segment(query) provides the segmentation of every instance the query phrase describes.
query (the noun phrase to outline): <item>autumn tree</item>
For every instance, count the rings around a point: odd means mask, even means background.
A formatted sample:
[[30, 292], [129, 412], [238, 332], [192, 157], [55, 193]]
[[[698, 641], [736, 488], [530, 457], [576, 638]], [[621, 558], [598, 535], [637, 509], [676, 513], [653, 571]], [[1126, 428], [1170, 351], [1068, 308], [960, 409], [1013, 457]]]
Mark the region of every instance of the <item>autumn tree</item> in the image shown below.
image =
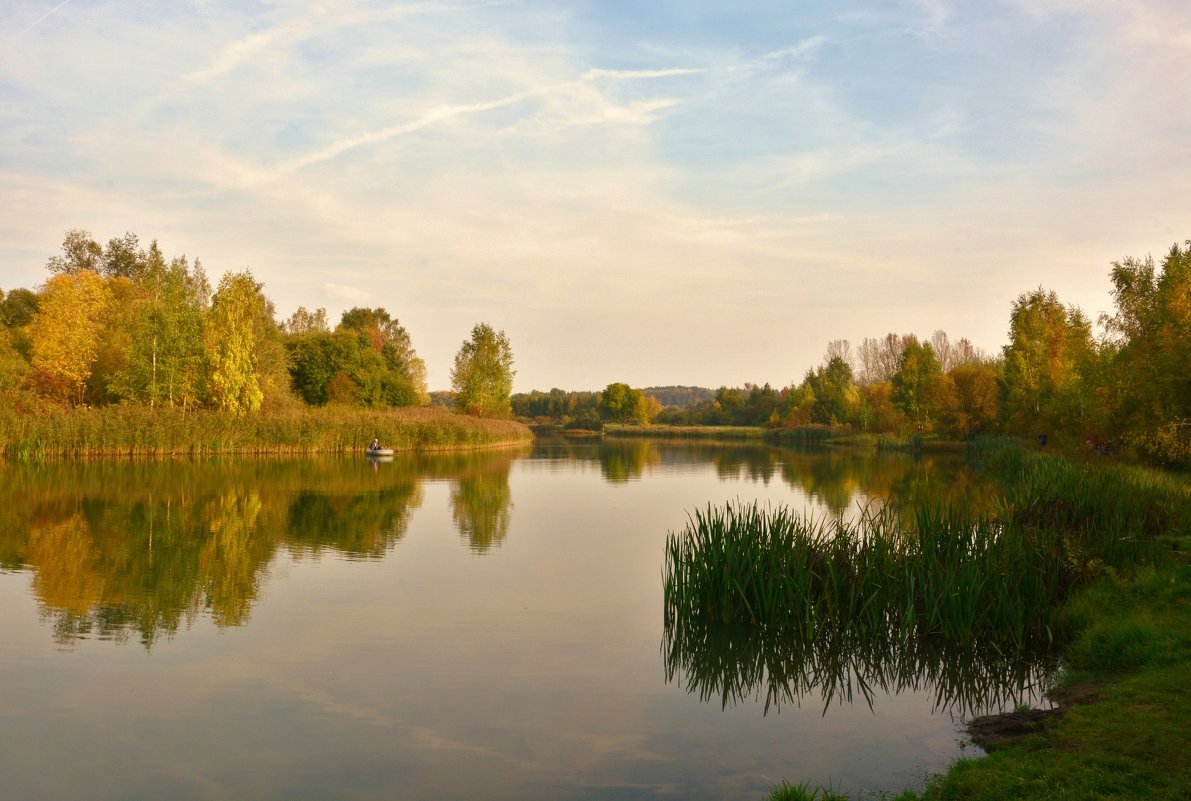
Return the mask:
[[999, 420], [999, 371], [991, 365], [966, 361], [955, 367], [949, 374], [954, 390], [954, 405], [952, 413], [952, 425], [956, 433], [964, 438], [991, 432]]
[[1191, 464], [1191, 286], [1191, 240], [1183, 248], [1174, 244], [1158, 269], [1150, 256], [1142, 260], [1130, 258], [1113, 264], [1111, 275], [1116, 315], [1103, 319], [1109, 334], [1102, 378], [1108, 400], [1110, 422], [1118, 433], [1127, 433], [1151, 460], [1169, 464]]
[[260, 320], [266, 313], [266, 302], [259, 285], [248, 271], [241, 273], [227, 273], [221, 280], [204, 323], [204, 347], [209, 368], [209, 389], [211, 401], [220, 410], [240, 414], [259, 410], [264, 396], [257, 372], [260, 343]]
[[48, 393], [79, 403], [84, 402], [84, 390], [100, 348], [100, 338], [112, 296], [102, 277], [90, 269], [83, 269], [76, 272], [62, 272], [54, 275], [47, 281], [41, 294], [38, 311], [30, 325], [30, 364], [37, 380]]
[[890, 381], [900, 368], [903, 353], [912, 339], [916, 341], [913, 335], [900, 335], [889, 333], [881, 339], [865, 338], [856, 352], [860, 367], [857, 383], [863, 385]]
[[339, 328], [355, 332], [364, 344], [372, 348], [384, 361], [396, 379], [394, 395], [389, 402], [393, 405], [425, 405], [430, 402], [426, 384], [426, 370], [424, 362], [415, 353], [409, 332], [384, 309], [353, 308], [343, 314]]
[[452, 387], [456, 395], [456, 405], [467, 413], [479, 416], [506, 417], [511, 414], [510, 397], [514, 372], [512, 368], [513, 358], [508, 338], [503, 331], [497, 332], [488, 325], [482, 323], [474, 326], [470, 339], [463, 342], [456, 356], [451, 375]]
[[291, 335], [298, 335], [310, 333], [325, 333], [330, 331], [325, 308], [318, 308], [312, 312], [301, 305], [282, 326], [284, 332]]

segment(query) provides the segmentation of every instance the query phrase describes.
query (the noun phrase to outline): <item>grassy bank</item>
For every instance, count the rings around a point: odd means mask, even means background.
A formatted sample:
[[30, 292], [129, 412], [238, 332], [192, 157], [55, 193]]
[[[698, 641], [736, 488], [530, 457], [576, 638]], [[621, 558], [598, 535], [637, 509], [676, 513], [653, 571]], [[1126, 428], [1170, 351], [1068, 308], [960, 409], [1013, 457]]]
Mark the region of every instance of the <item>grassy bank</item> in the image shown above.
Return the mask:
[[607, 436], [625, 437], [738, 441], [747, 440], [768, 442], [776, 445], [801, 449], [815, 449], [831, 447], [859, 448], [895, 452], [919, 453], [930, 452], [963, 453], [967, 443], [957, 440], [945, 440], [930, 436], [913, 436], [901, 437], [889, 434], [874, 434], [855, 431], [846, 426], [806, 425], [787, 428], [776, 428], [753, 426], [708, 425], [704, 426], [662, 425], [645, 426], [617, 424], [606, 424], [602, 430]]
[[32, 413], [0, 413], [0, 454], [7, 458], [28, 459], [67, 457], [251, 454], [291, 454], [360, 451], [376, 436], [384, 446], [400, 451], [425, 451], [493, 447], [532, 441], [532, 434], [526, 426], [512, 421], [475, 418], [439, 408], [406, 408], [374, 411], [351, 408], [313, 408], [284, 413], [237, 416], [211, 411], [183, 411], [124, 405], [91, 409], [47, 407]]
[[1187, 745], [1191, 738], [1191, 567], [1183, 551], [1159, 565], [1122, 573], [1110, 571], [1072, 598], [1062, 611], [1078, 631], [1066, 650], [1067, 670], [1054, 694], [1060, 700], [1078, 690], [1092, 702], [1070, 706], [1062, 716], [1047, 723], [1040, 731], [992, 750], [987, 757], [958, 761], [949, 772], [934, 780], [920, 797], [931, 801], [1008, 799], [1187, 799], [1191, 794], [1191, 760], [1187, 760]]
[[721, 440], [753, 440], [760, 441], [765, 437], [766, 429], [748, 426], [686, 426], [654, 425], [646, 426], [615, 424], [604, 425], [604, 433], [609, 436], [678, 439]]

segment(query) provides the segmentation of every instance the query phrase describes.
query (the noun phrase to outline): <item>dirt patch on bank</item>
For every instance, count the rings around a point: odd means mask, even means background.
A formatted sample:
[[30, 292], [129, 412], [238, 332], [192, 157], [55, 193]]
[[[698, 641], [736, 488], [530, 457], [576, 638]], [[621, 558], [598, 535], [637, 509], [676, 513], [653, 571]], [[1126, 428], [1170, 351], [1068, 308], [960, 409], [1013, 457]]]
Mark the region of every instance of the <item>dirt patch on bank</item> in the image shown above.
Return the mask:
[[1050, 709], [1027, 709], [976, 718], [967, 723], [966, 729], [973, 742], [987, 751], [1041, 731], [1049, 720], [1060, 718], [1070, 707], [1095, 702], [1105, 685], [1101, 683], [1086, 683], [1050, 691], [1046, 696], [1057, 705]]

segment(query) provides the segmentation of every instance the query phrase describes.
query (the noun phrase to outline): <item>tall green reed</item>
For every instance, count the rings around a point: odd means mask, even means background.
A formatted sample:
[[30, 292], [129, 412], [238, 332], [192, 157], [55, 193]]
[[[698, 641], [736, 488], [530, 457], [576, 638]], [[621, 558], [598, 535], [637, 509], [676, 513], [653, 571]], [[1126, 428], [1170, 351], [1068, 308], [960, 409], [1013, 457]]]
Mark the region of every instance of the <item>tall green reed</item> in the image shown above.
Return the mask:
[[667, 627], [710, 622], [746, 622], [812, 640], [854, 627], [877, 631], [893, 630], [963, 642], [979, 639], [1012, 650], [1038, 638], [1051, 639], [1050, 611], [1066, 592], [1061, 573], [1062, 556], [1047, 540], [987, 519], [972, 519], [944, 510], [921, 509], [910, 526], [886, 509], [855, 521], [817, 521], [786, 509], [731, 503], [696, 511], [683, 532], [667, 537], [664, 573], [664, 617]]

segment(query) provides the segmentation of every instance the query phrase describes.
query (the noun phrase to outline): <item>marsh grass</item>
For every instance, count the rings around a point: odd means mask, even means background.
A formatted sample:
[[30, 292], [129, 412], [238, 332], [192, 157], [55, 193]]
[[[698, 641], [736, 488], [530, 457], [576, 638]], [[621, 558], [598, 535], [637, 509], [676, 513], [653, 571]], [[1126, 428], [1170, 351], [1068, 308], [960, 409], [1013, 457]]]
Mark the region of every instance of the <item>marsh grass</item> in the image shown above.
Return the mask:
[[645, 426], [608, 423], [602, 429], [607, 436], [622, 437], [641, 437], [648, 438], [706, 440], [762, 440], [766, 432], [764, 428], [749, 426], [690, 426], [656, 425]]
[[237, 416], [213, 411], [186, 411], [123, 405], [90, 409], [47, 406], [33, 413], [5, 411], [0, 416], [0, 452], [4, 457], [31, 460], [66, 457], [256, 454], [292, 454], [359, 451], [376, 436], [387, 446], [399, 451], [424, 451], [491, 447], [532, 441], [532, 434], [524, 425], [512, 421], [475, 418], [436, 408], [407, 408], [378, 411], [328, 407], [281, 413]]
[[833, 633], [853, 629], [971, 642], [978, 639], [1005, 650], [1018, 650], [1033, 642], [1053, 639], [1050, 610], [1064, 595], [1063, 554], [1051, 542], [986, 519], [971, 519], [942, 510], [920, 509], [910, 527], [888, 511], [862, 516], [857, 522], [817, 521], [782, 508], [763, 507], [757, 504], [731, 503], [695, 512], [684, 531], [667, 539], [664, 573], [664, 620], [668, 629], [698, 623], [745, 623], [763, 626], [809, 642], [831, 637]]

